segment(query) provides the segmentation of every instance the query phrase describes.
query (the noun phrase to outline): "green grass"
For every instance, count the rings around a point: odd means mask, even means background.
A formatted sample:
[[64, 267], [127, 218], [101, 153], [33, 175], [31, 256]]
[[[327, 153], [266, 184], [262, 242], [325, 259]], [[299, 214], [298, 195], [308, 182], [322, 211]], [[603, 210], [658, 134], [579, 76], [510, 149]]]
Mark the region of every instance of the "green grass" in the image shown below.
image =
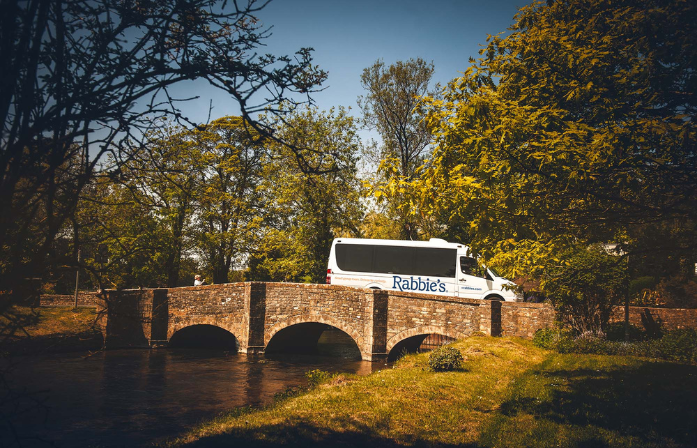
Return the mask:
[[79, 308], [75, 310], [71, 307], [32, 308], [14, 306], [8, 309], [0, 317], [0, 354], [10, 355], [21, 354], [32, 354], [61, 351], [99, 349], [102, 344], [101, 334], [95, 325], [96, 313], [95, 308]]
[[284, 446], [340, 446], [351, 447], [386, 446], [557, 447], [697, 447], [697, 367], [629, 357], [561, 354], [534, 347], [528, 340], [504, 338], [472, 337], [454, 344], [465, 356], [464, 370], [454, 372], [435, 373], [427, 369], [427, 355], [410, 355], [393, 367], [365, 377], [340, 375], [306, 393], [286, 398], [264, 409], [242, 409], [204, 424], [165, 446], [240, 446], [261, 447]]

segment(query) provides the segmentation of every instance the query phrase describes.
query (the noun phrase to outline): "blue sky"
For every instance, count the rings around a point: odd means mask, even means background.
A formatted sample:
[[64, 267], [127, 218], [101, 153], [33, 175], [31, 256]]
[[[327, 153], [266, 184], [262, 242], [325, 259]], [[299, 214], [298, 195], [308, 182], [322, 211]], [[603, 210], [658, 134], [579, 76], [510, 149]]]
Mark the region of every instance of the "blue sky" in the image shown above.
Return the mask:
[[[279, 55], [292, 54], [302, 47], [314, 47], [314, 62], [329, 73], [326, 89], [313, 95], [318, 107], [325, 110], [335, 106], [351, 107], [353, 115], [360, 116], [355, 99], [365, 93], [359, 82], [362, 70], [382, 58], [388, 65], [396, 61], [419, 57], [435, 64], [434, 82], [446, 83], [468, 67], [468, 57], [478, 57], [478, 51], [488, 35], [505, 31], [511, 24], [518, 8], [528, 3], [524, 0], [495, 0], [485, 1], [457, 0], [274, 0], [256, 15], [266, 26], [273, 26], [272, 33], [261, 52]], [[237, 113], [235, 104], [219, 92], [197, 83], [194, 91], [186, 91], [187, 95], [195, 94], [202, 97], [196, 103], [184, 106], [185, 113], [199, 123], [207, 120], [209, 100], [213, 104], [212, 119]]]

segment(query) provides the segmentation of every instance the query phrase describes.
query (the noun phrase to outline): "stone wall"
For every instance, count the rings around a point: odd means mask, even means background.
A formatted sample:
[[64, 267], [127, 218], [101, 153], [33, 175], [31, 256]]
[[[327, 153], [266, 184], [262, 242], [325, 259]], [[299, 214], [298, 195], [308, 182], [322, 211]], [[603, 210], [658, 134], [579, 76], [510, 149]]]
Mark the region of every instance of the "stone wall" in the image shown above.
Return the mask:
[[[657, 324], [663, 328], [669, 330], [689, 328], [697, 329], [697, 309], [674, 309], [662, 308], [640, 307], [629, 307], [629, 323], [643, 329], [648, 325]], [[611, 322], [624, 322], [624, 307], [619, 306], [614, 308], [614, 312], [611, 318]]]
[[[110, 348], [143, 347], [149, 347], [152, 340], [153, 330], [153, 304], [156, 296], [161, 299], [164, 290], [132, 290], [110, 291], [106, 292], [107, 299], [102, 306], [98, 308], [99, 314], [99, 323], [104, 335], [105, 347]], [[155, 328], [159, 328], [156, 323]]]
[[[53, 306], [75, 306], [75, 295], [45, 294], [40, 294], [40, 306], [52, 307]], [[99, 302], [99, 294], [95, 292], [80, 292], [78, 295], [78, 307], [97, 307]]]
[[235, 335], [240, 341], [245, 340], [247, 335], [246, 331], [247, 313], [245, 309], [249, 300], [248, 283], [233, 283], [231, 284], [211, 285], [192, 287], [171, 288], [166, 290], [167, 304], [167, 323], [166, 332], [161, 339], [168, 340], [175, 333], [183, 328], [193, 325], [213, 325], [224, 329]]
[[500, 335], [505, 336], [515, 336], [530, 339], [533, 337], [535, 332], [539, 329], [553, 326], [555, 319], [555, 312], [552, 306], [547, 304], [537, 303], [499, 302], [501, 305], [501, 330]]

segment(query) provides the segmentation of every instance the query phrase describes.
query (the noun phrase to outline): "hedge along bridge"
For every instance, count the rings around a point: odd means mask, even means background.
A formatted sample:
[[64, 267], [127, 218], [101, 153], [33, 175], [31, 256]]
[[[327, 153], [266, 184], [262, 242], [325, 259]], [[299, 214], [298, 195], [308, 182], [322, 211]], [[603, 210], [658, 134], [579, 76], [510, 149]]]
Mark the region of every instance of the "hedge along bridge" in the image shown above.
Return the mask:
[[479, 331], [492, 336], [505, 335], [532, 337], [536, 329], [551, 326], [555, 313], [548, 305], [488, 301], [393, 291], [361, 289], [331, 285], [247, 282], [183, 288], [106, 291], [101, 323], [107, 348], [128, 347], [144, 347], [167, 344], [181, 332], [201, 325], [217, 327], [234, 335], [241, 353], [261, 353], [267, 350], [282, 351], [315, 346], [322, 332], [331, 326], [347, 334], [356, 344], [363, 360], [371, 361], [384, 360], [389, 354], [415, 350], [429, 334], [436, 334], [458, 339]]

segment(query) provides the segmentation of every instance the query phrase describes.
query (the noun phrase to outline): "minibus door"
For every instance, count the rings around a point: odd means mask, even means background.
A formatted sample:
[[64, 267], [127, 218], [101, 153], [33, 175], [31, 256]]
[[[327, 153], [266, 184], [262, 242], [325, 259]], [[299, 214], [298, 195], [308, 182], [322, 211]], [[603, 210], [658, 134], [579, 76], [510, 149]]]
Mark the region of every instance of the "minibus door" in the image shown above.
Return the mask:
[[458, 296], [468, 298], [481, 298], [483, 294], [491, 289], [493, 285], [492, 281], [487, 279], [486, 270], [478, 264], [475, 258], [464, 256], [459, 256], [459, 268], [457, 274], [457, 280]]

